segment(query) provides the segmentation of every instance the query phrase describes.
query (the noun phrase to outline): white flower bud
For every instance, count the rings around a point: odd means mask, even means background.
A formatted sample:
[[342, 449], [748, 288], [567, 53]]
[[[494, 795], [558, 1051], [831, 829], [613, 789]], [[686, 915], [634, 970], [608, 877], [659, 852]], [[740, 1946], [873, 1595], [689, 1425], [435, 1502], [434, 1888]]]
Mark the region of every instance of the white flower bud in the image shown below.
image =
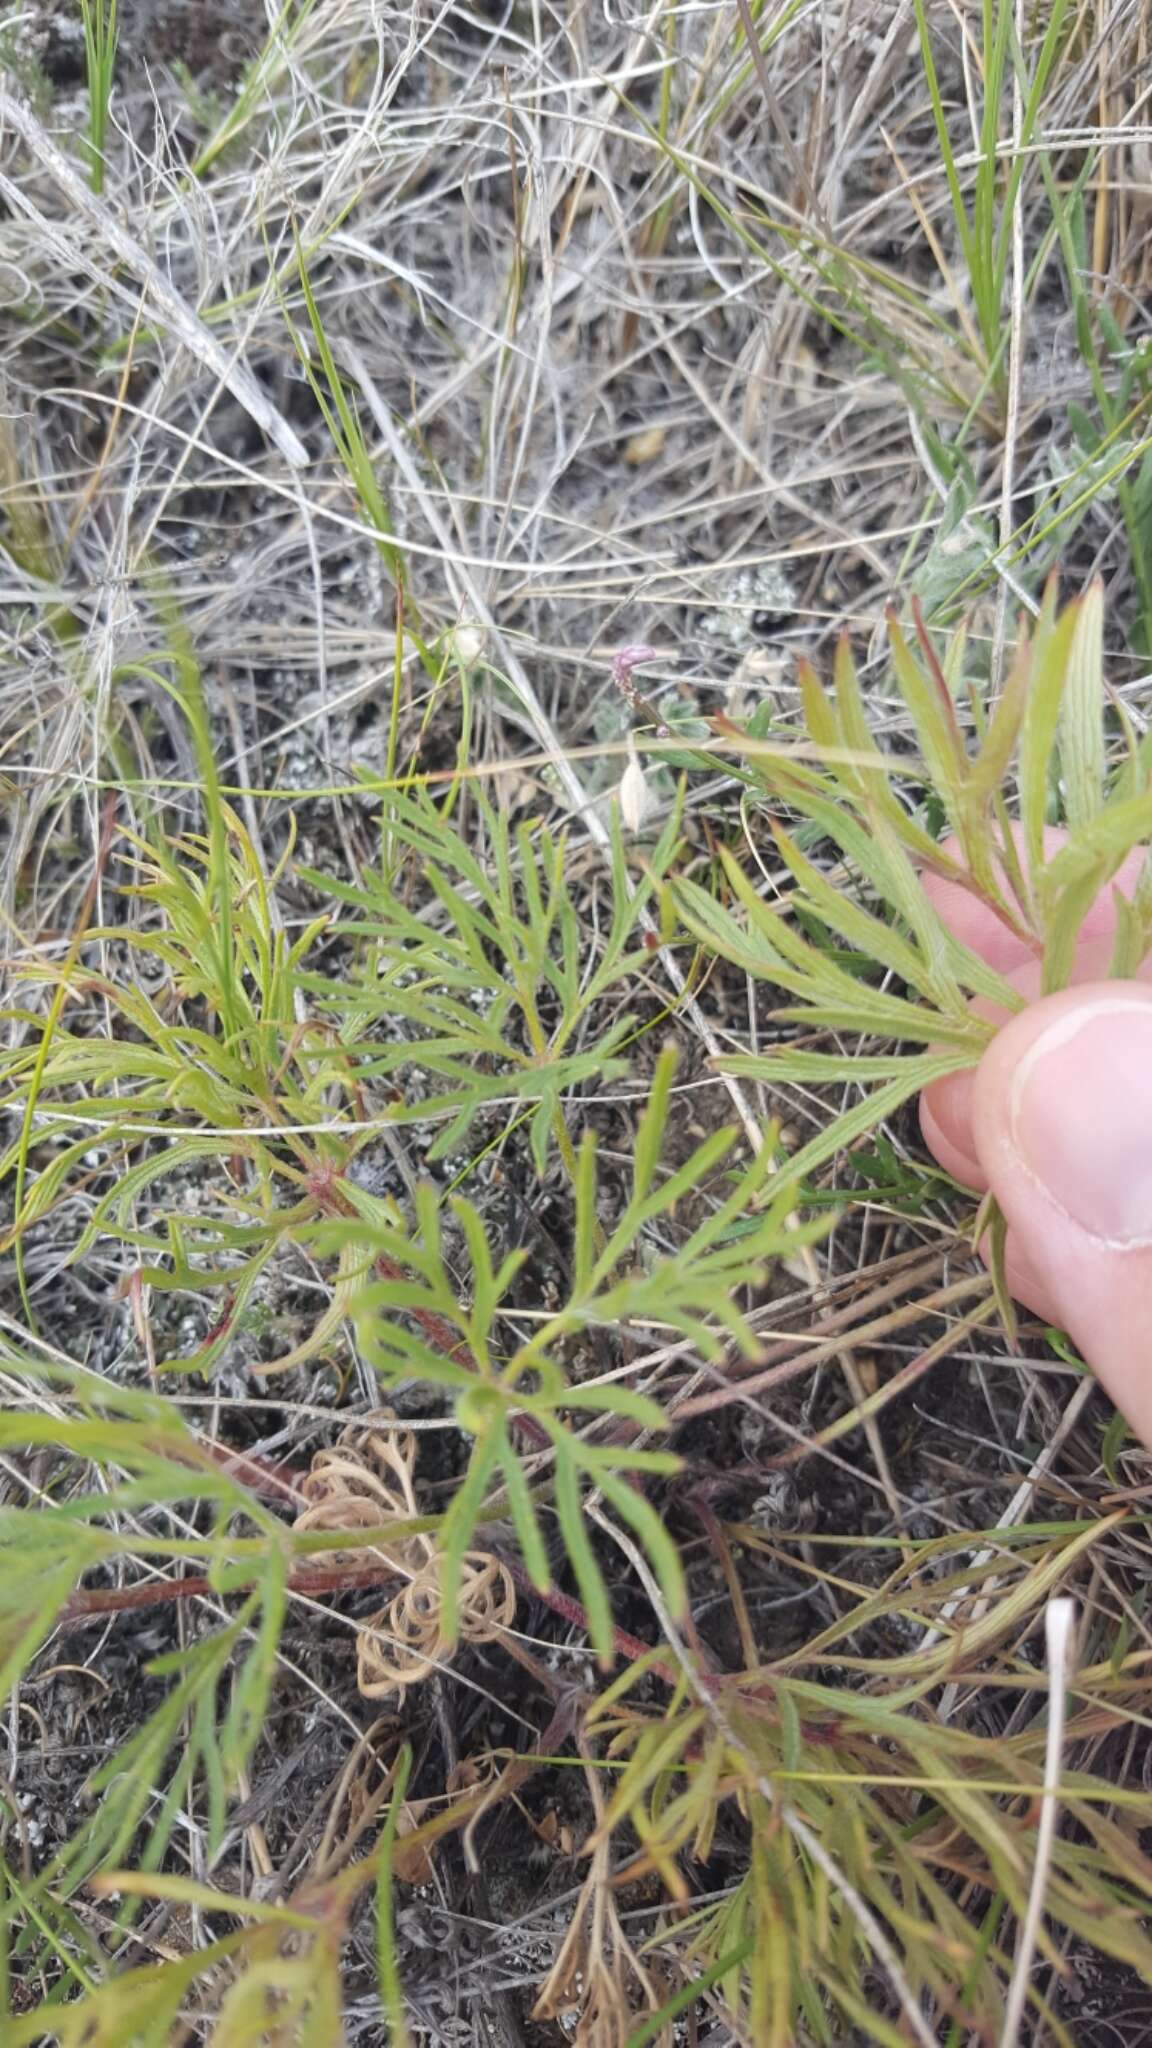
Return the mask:
[[627, 830], [635, 835], [640, 831], [654, 804], [644, 769], [639, 760], [634, 743], [630, 738], [628, 744], [629, 759], [619, 786], [618, 795], [622, 820]]
[[470, 670], [478, 666], [484, 658], [487, 642], [487, 636], [484, 630], [477, 622], [463, 620], [454, 630], [450, 637], [450, 646], [455, 657], [463, 667]]

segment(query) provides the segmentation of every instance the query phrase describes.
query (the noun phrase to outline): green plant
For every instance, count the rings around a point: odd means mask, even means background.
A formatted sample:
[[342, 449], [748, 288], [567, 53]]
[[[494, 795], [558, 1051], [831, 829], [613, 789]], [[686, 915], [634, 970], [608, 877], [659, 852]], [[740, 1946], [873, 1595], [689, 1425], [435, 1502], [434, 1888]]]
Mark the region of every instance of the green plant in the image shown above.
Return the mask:
[[220, 162], [271, 99], [276, 84], [316, 9], [316, 0], [284, 0], [270, 28], [267, 41], [259, 56], [249, 69], [239, 91], [213, 133], [198, 154], [193, 165], [193, 174], [202, 180]]
[[[963, 266], [963, 277], [972, 295], [985, 378], [1004, 396], [1006, 381], [1006, 300], [1013, 216], [1046, 92], [1066, 39], [1066, 5], [1052, 7], [1028, 77], [1024, 77], [1025, 52], [1016, 45], [1013, 9], [1005, 0], [983, 0], [979, 32], [983, 63], [979, 81], [979, 102], [970, 110], [978, 137], [976, 166], [969, 195], [942, 100], [932, 33], [924, 0], [916, 0], [915, 9], [921, 58]], [[1019, 78], [1020, 112], [1006, 171], [1002, 168], [1000, 148], [1007, 85], [1015, 70]]]
[[[881, 752], [872, 736], [849, 646], [841, 641], [831, 696], [807, 666], [800, 678], [807, 736], [823, 765], [814, 769], [726, 728], [726, 735], [766, 790], [840, 856], [859, 889], [831, 882], [778, 814], [770, 820], [774, 841], [795, 887], [788, 907], [826, 937], [816, 944], [768, 901], [733, 849], [721, 849], [722, 870], [733, 908], [696, 881], [671, 878], [667, 893], [701, 945], [791, 995], [778, 1020], [922, 1048], [865, 1052], [851, 1061], [858, 1082], [878, 1084], [834, 1125], [840, 1147], [863, 1136], [932, 1080], [976, 1063], [997, 1026], [971, 1000], [980, 996], [1009, 1014], [1023, 1003], [1016, 989], [953, 936], [927, 901], [918, 878], [923, 869], [944, 876], [977, 897], [1040, 960], [1045, 993], [1067, 985], [1082, 919], [1127, 857], [1152, 831], [1152, 751], [1121, 724], [1120, 760], [1107, 769], [1101, 586], [1057, 612], [1055, 582], [1051, 582], [1033, 633], [1023, 625], [1005, 690], [989, 712], [963, 681], [964, 633], [940, 657], [922, 624], [914, 650], [893, 618], [890, 624], [893, 675], [916, 736], [918, 755], [908, 767]], [[767, 1053], [726, 1057], [724, 1069], [740, 1076], [819, 1082], [844, 1074], [842, 1054], [793, 1049], [786, 1041]], [[1152, 872], [1150, 867], [1131, 901], [1119, 896], [1113, 973], [1129, 975], [1152, 947]], [[903, 993], [871, 986], [833, 958], [838, 939], [881, 968]], [[942, 845], [916, 814], [925, 785], [931, 789], [953, 838]], [[786, 1172], [796, 1182], [829, 1155], [826, 1131], [792, 1158]], [[1059, 813], [1067, 822], [1067, 839], [1051, 853], [1044, 826]], [[912, 802], [899, 789], [902, 776], [913, 781]]]
[[[624, 1473], [676, 1470], [666, 1451], [586, 1443], [567, 1428], [564, 1413], [596, 1414], [662, 1433], [662, 1409], [625, 1387], [570, 1385], [558, 1355], [575, 1332], [625, 1321], [682, 1331], [711, 1356], [723, 1339], [756, 1348], [734, 1292], [796, 1236], [787, 1203], [770, 1189], [771, 1147], [737, 1175], [726, 1197], [671, 1257], [644, 1256], [651, 1228], [719, 1171], [735, 1143], [731, 1128], [713, 1133], [673, 1175], [657, 1172], [675, 1056], [659, 1056], [637, 1140], [630, 1202], [606, 1228], [590, 1132], [574, 1148], [563, 1103], [591, 1080], [622, 1076], [636, 1024], [626, 1012], [604, 1022], [608, 998], [647, 958], [639, 923], [677, 844], [673, 814], [639, 889], [629, 888], [621, 837], [613, 840], [613, 908], [594, 971], [585, 972], [566, 880], [566, 842], [538, 827], [517, 833], [474, 791], [487, 857], [472, 852], [428, 795], [392, 796], [387, 873], [367, 871], [357, 888], [302, 869], [300, 877], [357, 912], [337, 925], [320, 915], [290, 944], [272, 914], [271, 888], [245, 830], [218, 794], [197, 673], [185, 654], [168, 684], [187, 712], [204, 769], [208, 831], [166, 842], [126, 835], [120, 889], [139, 921], [81, 931], [59, 970], [30, 969], [56, 989], [44, 1024], [27, 1010], [8, 1012], [25, 1041], [1, 1062], [9, 1103], [22, 1105], [22, 1129], [2, 1165], [15, 1181], [14, 1247], [51, 1223], [97, 1133], [117, 1169], [75, 1241], [72, 1258], [117, 1244], [137, 1289], [189, 1292], [221, 1302], [204, 1343], [156, 1364], [208, 1376], [228, 1347], [268, 1267], [291, 1248], [332, 1265], [332, 1302], [278, 1367], [313, 1360], [351, 1317], [383, 1382], [415, 1374], [451, 1394], [474, 1452], [442, 1526], [449, 1641], [460, 1562], [500, 1483], [534, 1582], [549, 1584], [546, 1548], [514, 1439], [518, 1427], [549, 1448], [559, 1522], [601, 1655], [612, 1645], [607, 1595], [582, 1523], [580, 1483], [595, 1485], [640, 1535], [674, 1610], [681, 1604], [679, 1562], [652, 1506]], [[384, 1128], [443, 1126], [425, 1152], [430, 1164], [454, 1152], [493, 1110], [506, 1129], [527, 1118], [532, 1154], [542, 1177], [555, 1144], [573, 1183], [576, 1252], [569, 1298], [524, 1341], [507, 1350], [500, 1315], [522, 1256], [492, 1257], [481, 1212], [466, 1198], [420, 1182], [407, 1209], [356, 1184], [355, 1162]], [[217, 1158], [226, 1143], [228, 1170], [194, 1220], [165, 1191]], [[98, 995], [108, 1007], [112, 1036], [68, 1028], [65, 1005]], [[309, 964], [320, 940], [351, 949], [351, 968], [337, 981]], [[111, 979], [83, 964], [83, 945], [117, 948], [129, 970]], [[444, 1261], [445, 1224], [463, 1234], [469, 1274], [463, 1286]], [[43, 1161], [36, 1153], [36, 1125], [82, 1130]], [[406, 908], [407, 876], [418, 868], [428, 894], [420, 916]], [[728, 1225], [758, 1211], [751, 1233], [732, 1245]]]
[[[295, 244], [295, 263], [316, 360], [300, 335], [294, 334], [296, 351], [322, 416], [336, 457], [347, 474], [364, 517], [375, 536], [377, 547], [396, 591], [398, 632], [402, 621], [405, 602], [412, 609], [403, 556], [395, 546], [393, 517], [378, 474], [378, 466], [368, 445], [354, 398], [350, 396], [338, 366], [309, 277], [304, 249], [297, 232]], [[385, 771], [389, 778], [395, 773], [395, 721]]]
[[105, 152], [108, 128], [109, 105], [115, 70], [118, 41], [118, 0], [80, 0], [86, 59], [89, 106], [88, 154], [90, 184], [96, 194], [103, 193], [106, 168]]
[[[1043, 1784], [1043, 1726], [1005, 1744], [954, 1731], [914, 1711], [928, 1690], [936, 1651], [899, 1660], [848, 1702], [842, 1690], [787, 1660], [729, 1683], [713, 1703], [684, 1688], [657, 1716], [639, 1701], [640, 1672], [629, 1670], [604, 1692], [587, 1719], [590, 1736], [614, 1765], [600, 1831], [605, 1838], [626, 1825], [640, 1841], [631, 1872], [655, 1872], [685, 1904], [679, 1934], [683, 1955], [721, 1990], [727, 2013], [749, 2041], [784, 2048], [798, 2038], [835, 2048], [849, 2026], [879, 2043], [940, 2038], [924, 2017], [964, 2010], [964, 2025], [995, 2034], [1013, 1954], [1003, 1935], [1025, 1908], [1030, 1870], [1011, 1817]], [[1101, 1784], [1077, 1773], [1063, 1788], [1078, 1835], [1060, 1839], [1048, 1894], [1049, 1916], [1071, 1934], [1096, 1927], [1102, 1894], [1112, 1899], [1104, 1946], [1145, 1974], [1152, 1963], [1145, 1925], [1151, 1874], [1143, 1858], [1126, 1855], [1123, 1879], [1114, 1860], [1118, 1835]], [[742, 1883], [718, 1904], [690, 1909], [679, 1873], [681, 1860], [707, 1865], [726, 1806], [738, 1808], [748, 1827], [751, 1865]], [[878, 1945], [901, 1988], [902, 2022], [886, 2026], [850, 1960], [876, 1972]], [[976, 1914], [958, 1905], [942, 1880], [960, 1840], [962, 1861], [989, 1903]], [[837, 1666], [836, 1630], [820, 1646], [824, 1674]], [[1032, 2002], [1062, 2043], [1068, 2038], [1039, 1993]], [[628, 2036], [636, 2045], [657, 2036], [654, 2020]], [[900, 1602], [898, 1569], [881, 1597]], [[659, 1937], [641, 1955], [659, 1952]]]
[[[1062, 0], [1036, 24], [995, 0], [968, 16], [933, 0], [872, 30], [786, 1], [658, 10], [641, 42], [595, 7], [564, 37], [547, 9], [414, 11], [284, 1], [254, 62], [148, 66], [157, 115], [115, 138], [140, 244], [229, 360], [278, 377], [312, 466], [292, 475], [229, 418], [102, 235], [62, 215], [45, 138], [18, 123], [4, 160], [6, 295], [15, 319], [0, 476], [9, 571], [3, 784], [17, 811], [0, 878], [5, 917], [0, 1353], [0, 2035], [15, 2048], [328, 2048], [366, 2028], [399, 2048], [481, 2031], [489, 1988], [511, 1982], [509, 2023], [594, 2048], [671, 2048], [684, 2029], [750, 2048], [1006, 2042], [1074, 2045], [1069, 1996], [1101, 1958], [1109, 1987], [1152, 1976], [1138, 1761], [1149, 1709], [1141, 1455], [1059, 1331], [1003, 1345], [969, 1199], [922, 1163], [908, 1107], [923, 1082], [976, 1061], [1013, 991], [943, 932], [918, 883], [927, 869], [973, 891], [1061, 985], [1084, 904], [1149, 833], [1149, 748], [1126, 723], [1134, 669], [1101, 666], [1102, 625], [1147, 634], [1147, 413], [1134, 18], [1099, 44]], [[434, 1893], [475, 1923], [453, 2020], [429, 2019], [414, 1939]], [[1061, 614], [1053, 591], [1008, 665], [983, 644], [989, 591], [1031, 592], [1060, 545], [1067, 582], [1107, 581]], [[783, 645], [702, 633], [699, 616], [791, 555]], [[859, 671], [842, 647], [828, 691], [788, 653], [847, 622], [860, 646], [893, 589], [925, 614]], [[420, 1594], [431, 1650], [401, 1694], [357, 1689], [364, 1643], [403, 1650], [393, 1603]], [[115, 0], [87, 0], [91, 178], [103, 176], [117, 29]], [[1056, 1797], [1044, 1615], [1070, 1593], [1082, 1609]], [[318, 1475], [362, 1441], [403, 1456], [404, 1481], [316, 1513]], [[58, 51], [16, 12], [0, 43], [49, 130]], [[1118, 972], [1149, 944], [1149, 882], [1119, 908]], [[477, 1553], [500, 1575], [500, 1617], [472, 1629]], [[1034, 1882], [1046, 1909], [1035, 1972], [1022, 1969], [1019, 1926]], [[124, 90], [139, 91], [138, 9], [120, 19]]]
[[[817, 766], [722, 728], [746, 766], [745, 803], [759, 785], [806, 827], [811, 854], [776, 815], [771, 828], [794, 888], [786, 911], [767, 905], [734, 853], [722, 848], [720, 874], [734, 904], [678, 872], [679, 822], [674, 812], [632, 890], [619, 835], [613, 840], [612, 905], [593, 973], [582, 967], [561, 837], [507, 821], [470, 790], [483, 856], [463, 844], [451, 801], [391, 790], [388, 851], [355, 885], [300, 871], [341, 906], [287, 943], [251, 841], [218, 792], [196, 669], [182, 654], [171, 673], [204, 766], [205, 833], [127, 840], [121, 892], [134, 920], [82, 933], [53, 979], [70, 1006], [99, 994], [116, 1026], [109, 1035], [66, 1024], [67, 1005], [10, 1014], [28, 1042], [5, 1055], [9, 1101], [25, 1101], [22, 1133], [6, 1163], [17, 1178], [16, 1242], [49, 1226], [97, 1132], [118, 1167], [73, 1248], [118, 1245], [137, 1287], [225, 1297], [200, 1350], [156, 1363], [210, 1374], [267, 1265], [291, 1244], [332, 1274], [331, 1305], [280, 1366], [310, 1360], [349, 1323], [381, 1385], [415, 1377], [451, 1401], [469, 1455], [446, 1508], [409, 1526], [434, 1533], [442, 1562], [446, 1644], [453, 1641], [461, 1563], [483, 1527], [509, 1521], [532, 1583], [546, 1592], [554, 1579], [541, 1517], [555, 1515], [591, 1642], [609, 1662], [620, 1639], [583, 1505], [591, 1492], [637, 1548], [671, 1626], [685, 1611], [681, 1559], [646, 1488], [675, 1472], [662, 1404], [624, 1384], [572, 1375], [573, 1347], [597, 1331], [677, 1332], [706, 1357], [757, 1348], [738, 1290], [817, 1234], [792, 1214], [809, 1175], [851, 1147], [927, 1080], [976, 1059], [992, 1028], [969, 1007], [974, 994], [1011, 1006], [1015, 992], [948, 936], [919, 891], [917, 865], [963, 881], [1042, 953], [1046, 986], [1062, 984], [1083, 911], [1152, 821], [1148, 750], [1129, 745], [1107, 775], [1098, 591], [1057, 613], [1053, 588], [990, 716], [962, 689], [963, 638], [939, 661], [922, 628], [917, 654], [892, 624], [893, 673], [919, 740], [920, 764], [955, 838], [950, 852], [920, 823], [871, 733], [846, 644], [830, 698], [807, 670], [801, 686]], [[911, 1710], [949, 1665], [945, 1646], [884, 1665], [884, 1692], [846, 1702], [781, 1665], [717, 1686], [697, 1676], [657, 1722], [628, 1700], [649, 1655], [603, 1692], [587, 1726], [617, 1775], [601, 1819], [606, 1838], [626, 1822], [675, 1894], [679, 1856], [706, 1857], [718, 1809], [733, 1800], [762, 1846], [725, 1908], [693, 1917], [683, 1947], [755, 2038], [834, 2040], [828, 2014], [866, 2023], [843, 1956], [865, 1937], [900, 1983], [905, 2012], [977, 1997], [973, 1943], [984, 1939], [932, 1875], [932, 1844], [959, 1827], [987, 1865], [1001, 1912], [1020, 1911], [1028, 1873], [1004, 1828], [1003, 1797], [1036, 1786], [1034, 1744], [1008, 1753], [920, 1721]], [[109, 1797], [31, 1887], [9, 1872], [11, 1905], [30, 1921], [19, 1942], [68, 1943], [58, 1901], [133, 1849], [144, 1873], [159, 1868], [178, 1806], [202, 1785], [215, 1842], [265, 1712], [287, 1591], [317, 1551], [369, 1552], [373, 1533], [293, 1534], [176, 1419], [162, 1396], [130, 1396], [13, 1353], [8, 1364], [80, 1410], [75, 1420], [4, 1419], [0, 1437], [15, 1447], [43, 1440], [126, 1475], [45, 1515], [10, 1510], [4, 1521], [7, 1680], [25, 1670], [81, 1577], [123, 1555], [208, 1568], [205, 1587], [241, 1602], [227, 1626], [151, 1667], [170, 1686], [149, 1719], [92, 1782]], [[591, 1136], [569, 1140], [570, 1103], [590, 1078], [622, 1075], [637, 1024], [605, 1007], [647, 958], [639, 920], [658, 890], [703, 946], [791, 995], [778, 1022], [910, 1040], [926, 1050], [864, 1053], [851, 1070], [877, 1086], [773, 1172], [774, 1147], [733, 1169], [731, 1130], [715, 1130], [671, 1172], [662, 1163], [676, 1059], [656, 1059], [635, 1141], [628, 1199], [609, 1210]], [[354, 1165], [384, 1124], [431, 1128], [427, 1159], [455, 1155], [494, 1114], [506, 1133], [526, 1118], [538, 1175], [558, 1156], [571, 1184], [574, 1253], [565, 1297], [520, 1335], [507, 1303], [524, 1255], [496, 1254], [478, 1201], [417, 1182], [409, 1200], [370, 1193]], [[1100, 1855], [1062, 1847], [1053, 1908], [1071, 1929], [1086, 1926], [1111, 1867], [1088, 1781], [1082, 1815]], [[844, 1071], [839, 1057], [786, 1045], [724, 1061], [740, 1076], [824, 1081]], [[141, 1500], [195, 1503], [206, 1533], [153, 1538], [115, 1533]], [[197, 1220], [165, 1201], [166, 1186], [217, 1156], [226, 1131], [231, 1165]], [[1124, 970], [1152, 941], [1152, 907], [1144, 884], [1122, 918], [1115, 965]], [[306, 2031], [331, 1998], [303, 1963], [277, 1984]], [[1144, 1879], [1131, 1869], [1120, 1884], [1115, 1953], [1142, 1957], [1131, 1916]], [[1031, 1600], [1076, 1543], [1075, 1527], [1040, 1549], [1018, 1597]], [[721, 1176], [723, 1191], [670, 1252], [656, 1249], [668, 1222]], [[931, 1605], [979, 1582], [968, 1562], [934, 1576]], [[985, 1941], [983, 1998], [993, 2013], [1008, 1954]], [[815, 1893], [838, 1870], [837, 1925], [818, 1937]], [[864, 1610], [805, 1653], [827, 1672]], [[1043, 827], [1058, 794], [1070, 826], [1062, 851], [1048, 857]], [[47, 1119], [83, 1133], [41, 1161], [36, 1137]], [[824, 845], [856, 875], [851, 893], [816, 865]], [[896, 1579], [875, 1612], [909, 1595], [924, 1613], [923, 1583]], [[84, 955], [113, 946], [125, 970], [95, 974]], [[336, 945], [350, 962], [338, 979], [310, 962]], [[1022, 825], [1011, 830], [1005, 785], [1015, 762]], [[140, 1985], [167, 2016], [176, 1978]], [[120, 2006], [95, 1988], [67, 2020]], [[876, 1169], [907, 1191], [881, 1138]], [[252, 1969], [258, 1949], [238, 1936], [228, 1953]], [[174, 1896], [168, 1878], [140, 1877], [152, 1897]], [[874, 1740], [889, 1751], [879, 1776], [866, 1767]], [[420, 911], [408, 905], [406, 875], [420, 872]], [[988, 1645], [999, 1639], [1012, 1603], [1000, 1600]], [[906, 992], [874, 986], [871, 962]]]
[[[1062, 252], [1074, 316], [1077, 346], [1088, 375], [1093, 409], [1073, 399], [1068, 405], [1068, 423], [1080, 458], [1069, 477], [1061, 479], [1055, 508], [1063, 540], [1093, 505], [1116, 502], [1122, 515], [1138, 602], [1135, 643], [1144, 655], [1152, 651], [1152, 443], [1147, 430], [1149, 405], [1152, 401], [1152, 362], [1146, 342], [1127, 340], [1104, 297], [1093, 297], [1086, 282], [1090, 271], [1082, 177], [1065, 198], [1059, 194], [1050, 166], [1041, 164]], [[1050, 500], [1037, 507], [1035, 523], [1049, 530], [1055, 512]]]

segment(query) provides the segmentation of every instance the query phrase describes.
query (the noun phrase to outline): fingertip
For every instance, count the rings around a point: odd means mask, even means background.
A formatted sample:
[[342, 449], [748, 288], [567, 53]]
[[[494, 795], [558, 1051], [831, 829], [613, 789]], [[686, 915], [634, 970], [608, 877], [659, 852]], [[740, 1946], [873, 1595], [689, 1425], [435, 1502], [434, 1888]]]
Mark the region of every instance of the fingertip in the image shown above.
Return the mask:
[[975, 1191], [987, 1189], [987, 1178], [977, 1156], [972, 1131], [972, 1102], [974, 1075], [970, 1069], [945, 1077], [926, 1088], [921, 1095], [919, 1109], [921, 1131], [926, 1145], [939, 1165], [954, 1179]]
[[1042, 999], [1010, 1019], [989, 1046], [976, 1072], [972, 1094], [972, 1135], [976, 1152], [1007, 1222], [1014, 1261], [1030, 1277], [1023, 1298], [1067, 1330], [1134, 1427], [1152, 1444], [1152, 988], [1144, 981], [1094, 981]]
[[[921, 875], [923, 891], [952, 936], [1000, 973], [1009, 974], [1036, 958], [1036, 949], [1018, 936], [972, 889], [926, 868]], [[1082, 952], [1092, 949], [1087, 964], [1089, 972], [1106, 972], [1116, 928], [1115, 893], [1132, 899], [1144, 868], [1148, 851], [1138, 846], [1125, 857], [1111, 881], [1085, 913], [1077, 942]], [[1064, 827], [1044, 827], [1043, 848], [1045, 862], [1052, 860], [1068, 840]], [[964, 866], [963, 850], [954, 835], [941, 841], [940, 853], [955, 865]], [[1011, 829], [1019, 854], [1024, 854], [1023, 828], [1017, 823]]]
[[1032, 957], [1029, 946], [1010, 929], [987, 904], [962, 885], [926, 870], [921, 877], [924, 893], [944, 925], [956, 940], [983, 959], [997, 972], [1007, 973]]
[[[971, 1080], [968, 1104], [974, 1150], [993, 1182], [1001, 1173], [1016, 1181], [1024, 1174], [1034, 1179], [1021, 1155], [1019, 1143], [1019, 1092], [1024, 1078], [1032, 1076], [1042, 1085], [1054, 1125], [1065, 1125], [1080, 1112], [1088, 1114], [1088, 1127], [1083, 1142], [1097, 1148], [1129, 1135], [1132, 1103], [1116, 1061], [1119, 1044], [1112, 1029], [1114, 1020], [1133, 1020], [1139, 1037], [1131, 1060], [1134, 1074], [1140, 1074], [1145, 1024], [1152, 1015], [1152, 986], [1146, 978], [1082, 980], [1057, 993], [1037, 999], [1008, 1018], [990, 1042]], [[1058, 1067], [1038, 1065], [1047, 1051], [1070, 1048]]]

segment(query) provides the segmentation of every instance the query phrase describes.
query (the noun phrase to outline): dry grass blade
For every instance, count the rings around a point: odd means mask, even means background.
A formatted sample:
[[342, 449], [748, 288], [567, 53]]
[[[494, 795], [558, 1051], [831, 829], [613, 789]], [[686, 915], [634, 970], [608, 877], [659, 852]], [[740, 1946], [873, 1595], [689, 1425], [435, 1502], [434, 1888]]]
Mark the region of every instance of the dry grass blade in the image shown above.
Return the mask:
[[[293, 468], [305, 468], [310, 460], [303, 443], [263, 391], [249, 368], [229, 355], [204, 323], [176, 292], [150, 256], [92, 190], [86, 188], [65, 156], [59, 151], [32, 111], [6, 92], [0, 91], [0, 120], [16, 131], [100, 244], [138, 281], [155, 313], [165, 321], [176, 338], [229, 390]], [[106, 274], [86, 256], [86, 239], [68, 237], [41, 215], [32, 214], [36, 227], [50, 245], [59, 244], [62, 261], [84, 264], [101, 280]], [[17, 182], [5, 177], [2, 185], [9, 203], [31, 215], [31, 203]]]
[[1058, 1817], [1058, 1805], [1063, 1765], [1067, 1694], [1075, 1675], [1076, 1609], [1073, 1600], [1061, 1597], [1050, 1602], [1045, 1617], [1049, 1691], [1048, 1730], [1043, 1807], [1036, 1837], [1034, 1868], [1026, 1916], [1021, 1929], [999, 2048], [1017, 2048], [1030, 1988], [1031, 1973], [1050, 1871], [1052, 1845]]

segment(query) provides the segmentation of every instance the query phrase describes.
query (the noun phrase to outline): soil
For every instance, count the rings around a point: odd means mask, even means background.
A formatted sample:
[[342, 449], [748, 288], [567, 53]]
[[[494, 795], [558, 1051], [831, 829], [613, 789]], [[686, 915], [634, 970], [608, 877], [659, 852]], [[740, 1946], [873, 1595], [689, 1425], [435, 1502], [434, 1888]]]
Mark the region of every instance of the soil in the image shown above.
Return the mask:
[[[260, 51], [267, 35], [268, 17], [262, 0], [120, 0], [117, 78], [120, 85], [132, 84], [158, 65], [180, 66], [200, 89], [233, 87]], [[84, 42], [77, 7], [69, 0], [40, 0], [39, 6], [29, 10], [31, 38], [47, 80], [58, 90], [68, 92], [83, 86], [85, 75]]]

